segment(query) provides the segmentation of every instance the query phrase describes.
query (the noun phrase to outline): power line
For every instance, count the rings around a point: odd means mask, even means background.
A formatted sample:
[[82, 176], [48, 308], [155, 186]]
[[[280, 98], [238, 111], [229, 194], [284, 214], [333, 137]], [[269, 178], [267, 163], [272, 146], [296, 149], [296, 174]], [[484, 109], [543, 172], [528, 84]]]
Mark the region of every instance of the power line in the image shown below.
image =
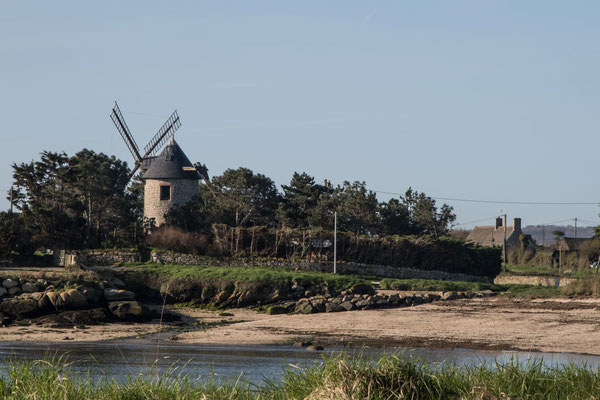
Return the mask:
[[480, 222], [487, 221], [488, 221], [496, 217], [495, 215], [494, 217], [490, 217], [484, 218], [477, 220], [468, 222], [458, 223], [454, 224], [454, 226], [457, 226], [468, 225]]
[[[600, 205], [600, 202], [552, 202], [530, 201], [512, 201], [490, 200], [469, 199], [459, 198], [437, 197], [431, 196], [427, 196], [436, 200], [477, 203], [500, 204], [528, 205]], [[378, 191], [376, 190], [373, 192], [378, 193], [401, 196], [406, 195], [403, 193], [392, 192], [384, 191]]]

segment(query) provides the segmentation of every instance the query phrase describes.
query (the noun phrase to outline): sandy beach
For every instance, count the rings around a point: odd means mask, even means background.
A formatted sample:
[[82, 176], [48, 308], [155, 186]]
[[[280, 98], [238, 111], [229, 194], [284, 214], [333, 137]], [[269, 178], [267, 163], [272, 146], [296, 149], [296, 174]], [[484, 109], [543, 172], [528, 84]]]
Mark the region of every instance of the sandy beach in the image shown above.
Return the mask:
[[174, 343], [237, 344], [281, 344], [305, 341], [323, 344], [343, 344], [440, 348], [459, 348], [563, 352], [600, 355], [600, 301], [556, 299], [542, 300], [514, 300], [500, 297], [431, 303], [413, 307], [305, 315], [269, 315], [246, 309], [227, 310], [232, 316], [215, 312], [189, 308], [171, 309], [182, 316], [182, 321], [161, 324], [158, 320], [148, 323], [113, 323], [87, 326], [59, 327], [37, 322], [21, 323], [0, 329], [1, 341], [39, 341], [43, 342], [72, 341], [147, 341], [162, 340]]

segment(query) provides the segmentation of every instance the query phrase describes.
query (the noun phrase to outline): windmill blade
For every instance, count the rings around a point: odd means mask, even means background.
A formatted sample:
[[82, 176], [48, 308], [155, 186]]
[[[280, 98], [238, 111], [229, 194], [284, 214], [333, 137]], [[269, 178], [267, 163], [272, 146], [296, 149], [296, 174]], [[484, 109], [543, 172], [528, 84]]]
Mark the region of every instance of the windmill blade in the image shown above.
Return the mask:
[[143, 158], [153, 155], [164, 145], [181, 125], [180, 119], [176, 110], [163, 126], [162, 126], [157, 133], [145, 147], [144, 150], [144, 154]]
[[132, 155], [136, 162], [136, 169], [142, 161], [137, 144], [133, 138], [118, 106], [117, 102], [115, 102], [115, 105], [110, 116], [113, 122], [127, 146]]

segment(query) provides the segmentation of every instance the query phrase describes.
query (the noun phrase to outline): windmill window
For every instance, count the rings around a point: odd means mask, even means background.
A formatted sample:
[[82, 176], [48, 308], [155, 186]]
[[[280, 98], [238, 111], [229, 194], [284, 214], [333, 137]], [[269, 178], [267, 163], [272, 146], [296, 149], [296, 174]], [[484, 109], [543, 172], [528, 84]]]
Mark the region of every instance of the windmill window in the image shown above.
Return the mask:
[[170, 200], [171, 198], [171, 186], [167, 185], [162, 185], [164, 186], [160, 186], [160, 200]]

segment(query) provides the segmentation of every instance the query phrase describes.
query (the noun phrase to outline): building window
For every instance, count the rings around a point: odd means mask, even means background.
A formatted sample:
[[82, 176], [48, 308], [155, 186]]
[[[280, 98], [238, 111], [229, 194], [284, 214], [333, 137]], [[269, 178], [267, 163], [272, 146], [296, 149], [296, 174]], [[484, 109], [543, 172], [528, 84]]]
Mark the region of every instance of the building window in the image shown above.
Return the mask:
[[171, 186], [165, 185], [164, 186], [160, 186], [160, 200], [170, 200], [171, 198]]

